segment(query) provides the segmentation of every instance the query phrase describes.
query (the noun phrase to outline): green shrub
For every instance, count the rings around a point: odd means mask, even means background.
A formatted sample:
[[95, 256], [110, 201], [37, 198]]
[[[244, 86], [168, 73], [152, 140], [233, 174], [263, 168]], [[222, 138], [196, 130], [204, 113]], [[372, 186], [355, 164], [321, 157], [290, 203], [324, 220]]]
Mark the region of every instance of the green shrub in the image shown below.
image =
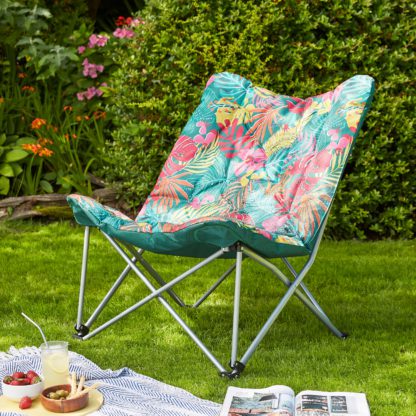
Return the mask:
[[136, 28], [136, 37], [122, 48], [117, 49], [112, 58], [121, 66], [110, 81], [110, 107], [116, 126], [111, 147], [112, 165], [106, 170], [109, 180], [122, 182], [123, 193], [132, 204], [142, 202], [152, 187], [164, 161], [178, 135], [198, 102], [205, 83], [212, 73], [226, 71], [237, 73], [248, 78], [257, 84], [283, 94], [305, 97], [327, 91], [356, 73], [369, 74], [376, 79], [376, 95], [334, 204], [329, 227], [331, 236], [345, 238], [413, 237], [415, 232], [415, 217], [416, 185], [415, 181], [416, 139], [414, 123], [416, 64], [415, 60], [416, 6], [415, 2], [402, 0], [378, 1], [283, 1], [223, 0], [219, 1], [155, 0], [149, 2], [141, 14], [146, 23]]

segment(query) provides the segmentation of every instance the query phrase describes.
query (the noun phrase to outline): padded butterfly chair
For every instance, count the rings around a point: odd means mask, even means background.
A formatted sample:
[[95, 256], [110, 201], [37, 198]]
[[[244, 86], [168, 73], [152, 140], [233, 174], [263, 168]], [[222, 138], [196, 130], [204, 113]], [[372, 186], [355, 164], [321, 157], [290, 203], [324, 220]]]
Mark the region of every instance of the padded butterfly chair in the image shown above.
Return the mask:
[[[199, 105], [182, 132], [163, 168], [155, 186], [135, 220], [90, 198], [74, 194], [67, 197], [77, 222], [86, 227], [85, 232], [78, 311], [75, 336], [85, 341], [153, 299], [158, 299], [223, 375], [232, 378], [238, 377], [263, 338], [291, 297], [295, 294], [339, 339], [347, 336], [334, 326], [302, 281], [315, 259], [336, 189], [374, 93], [374, 80], [368, 76], [357, 75], [341, 84], [334, 90], [305, 100], [277, 94], [255, 86], [242, 77], [228, 73], [219, 73], [209, 79]], [[182, 319], [163, 295], [168, 295], [180, 306], [186, 306], [173, 289], [175, 285], [215, 259], [233, 257], [236, 261], [193, 306], [198, 307], [235, 269], [235, 287], [230, 371], [226, 370], [213, 354]], [[239, 313], [242, 260], [245, 255], [272, 271], [287, 287], [287, 291], [244, 354], [238, 360]], [[83, 323], [83, 310], [88, 254], [90, 227], [98, 228], [127, 264], [107, 294], [87, 321]], [[150, 294], [118, 315], [90, 332], [90, 327], [131, 270], [148, 286]], [[198, 264], [167, 283], [142, 255], [147, 250], [155, 253], [202, 258]], [[286, 258], [296, 256], [308, 256], [303, 268], [297, 273]], [[288, 277], [267, 258], [281, 258], [292, 276]]]

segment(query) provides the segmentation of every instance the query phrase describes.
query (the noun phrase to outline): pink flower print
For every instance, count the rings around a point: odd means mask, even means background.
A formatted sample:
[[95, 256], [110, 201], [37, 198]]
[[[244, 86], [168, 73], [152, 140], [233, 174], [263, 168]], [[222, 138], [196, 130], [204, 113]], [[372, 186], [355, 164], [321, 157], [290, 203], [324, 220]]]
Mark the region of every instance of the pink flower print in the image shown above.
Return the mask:
[[196, 124], [197, 127], [200, 127], [199, 132], [201, 135], [206, 133], [206, 123], [202, 121], [198, 121]]
[[201, 202], [201, 205], [203, 205], [213, 202], [215, 198], [213, 197], [215, 196], [209, 193], [208, 193], [206, 194], [205, 194]]
[[86, 48], [85, 46], [79, 46], [77, 49], [77, 50], [79, 54], [83, 54], [85, 52]]
[[254, 223], [250, 215], [245, 213], [233, 212], [229, 214], [229, 217], [232, 218], [249, 225], [254, 225]]
[[194, 209], [198, 209], [202, 206], [212, 202], [214, 201], [214, 196], [211, 194], [208, 193], [203, 196], [202, 200], [201, 201], [199, 197], [195, 197], [189, 205], [193, 207]]
[[237, 177], [241, 175], [248, 170], [249, 171], [253, 172], [264, 167], [267, 156], [262, 148], [256, 148], [252, 147], [247, 149], [247, 148], [240, 150], [237, 156], [243, 161], [238, 163], [235, 168], [234, 172]]
[[96, 46], [101, 47], [105, 46], [109, 38], [107, 36], [101, 35], [92, 34], [89, 39], [88, 47], [90, 48], [94, 48]]
[[200, 199], [197, 197], [195, 197], [190, 204], [191, 207], [195, 209], [199, 209], [201, 205]]
[[162, 178], [168, 175], [171, 175], [175, 173], [184, 168], [187, 163], [196, 155], [197, 149], [192, 139], [188, 136], [182, 135], [178, 139], [167, 160], [160, 176]]
[[246, 149], [251, 148], [254, 144], [253, 140], [250, 139], [250, 135], [246, 133], [243, 125], [239, 125], [239, 121], [237, 117], [231, 123], [228, 119], [224, 121], [225, 124], [220, 123], [219, 126], [221, 130], [220, 135], [219, 146], [225, 157], [229, 158], [233, 158], [239, 152], [244, 148]]
[[312, 173], [321, 173], [325, 171], [329, 168], [332, 159], [332, 155], [328, 150], [324, 150], [315, 155], [315, 156], [311, 161], [308, 166], [307, 171], [309, 174]]
[[205, 87], [206, 88], [212, 83], [214, 82], [216, 77], [214, 76], [216, 75], [212, 75], [208, 81]]
[[327, 134], [328, 134], [328, 137], [329, 135], [332, 141], [334, 140], [337, 140], [339, 137], [339, 129], [330, 129]]
[[353, 137], [349, 135], [343, 135], [337, 144], [334, 140], [328, 147], [329, 149], [333, 149], [338, 153], [342, 152], [345, 148], [349, 147], [353, 140]]
[[200, 144], [204, 145], [208, 145], [213, 142], [216, 138], [218, 134], [219, 133], [215, 130], [211, 130], [205, 137], [201, 134], [195, 136], [194, 141]]
[[327, 100], [332, 101], [333, 95], [334, 95], [334, 91], [330, 91], [328, 92], [323, 94], [319, 97], [322, 99], [322, 102], [327, 101]]
[[118, 38], [133, 38], [135, 34], [134, 31], [124, 28], [117, 28], [113, 33], [114, 36]]
[[268, 239], [272, 240], [272, 235], [268, 232], [264, 230], [260, 229], [256, 229], [257, 232], [261, 235]]
[[285, 215], [281, 216], [274, 216], [269, 218], [264, 221], [263, 221], [262, 225], [265, 230], [269, 232], [275, 232], [285, 224], [289, 219], [289, 215]]
[[312, 99], [303, 100], [298, 98], [292, 97], [290, 98], [296, 102], [294, 104], [293, 102], [288, 100], [287, 103], [287, 107], [290, 113], [301, 114], [308, 108], [309, 108], [312, 103]]

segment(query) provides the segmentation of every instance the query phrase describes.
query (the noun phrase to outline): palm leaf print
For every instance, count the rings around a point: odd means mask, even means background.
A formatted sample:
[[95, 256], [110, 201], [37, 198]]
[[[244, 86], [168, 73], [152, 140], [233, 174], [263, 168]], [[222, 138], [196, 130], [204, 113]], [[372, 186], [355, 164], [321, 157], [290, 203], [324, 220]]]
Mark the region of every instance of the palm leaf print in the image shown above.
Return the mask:
[[208, 146], [204, 146], [199, 149], [196, 153], [193, 159], [184, 167], [184, 171], [185, 171], [191, 174], [200, 174], [205, 172], [214, 164], [220, 153], [220, 149], [218, 145], [218, 139], [217, 139]]
[[179, 195], [181, 195], [183, 199], [188, 200], [188, 194], [184, 188], [188, 188], [192, 189], [194, 185], [188, 181], [182, 178], [188, 174], [186, 173], [181, 173], [167, 177], [160, 178], [152, 194], [153, 206], [156, 207], [158, 212], [164, 212], [171, 208], [175, 205], [178, 205], [181, 199]]

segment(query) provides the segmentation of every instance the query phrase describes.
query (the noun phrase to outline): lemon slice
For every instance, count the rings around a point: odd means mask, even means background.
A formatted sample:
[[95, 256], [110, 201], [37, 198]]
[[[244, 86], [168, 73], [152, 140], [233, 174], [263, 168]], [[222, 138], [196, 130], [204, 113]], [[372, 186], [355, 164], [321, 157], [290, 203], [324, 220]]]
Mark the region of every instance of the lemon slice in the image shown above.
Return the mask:
[[54, 372], [59, 373], [63, 373], [68, 372], [68, 363], [67, 356], [65, 355], [55, 353], [50, 355], [47, 360], [50, 367]]

